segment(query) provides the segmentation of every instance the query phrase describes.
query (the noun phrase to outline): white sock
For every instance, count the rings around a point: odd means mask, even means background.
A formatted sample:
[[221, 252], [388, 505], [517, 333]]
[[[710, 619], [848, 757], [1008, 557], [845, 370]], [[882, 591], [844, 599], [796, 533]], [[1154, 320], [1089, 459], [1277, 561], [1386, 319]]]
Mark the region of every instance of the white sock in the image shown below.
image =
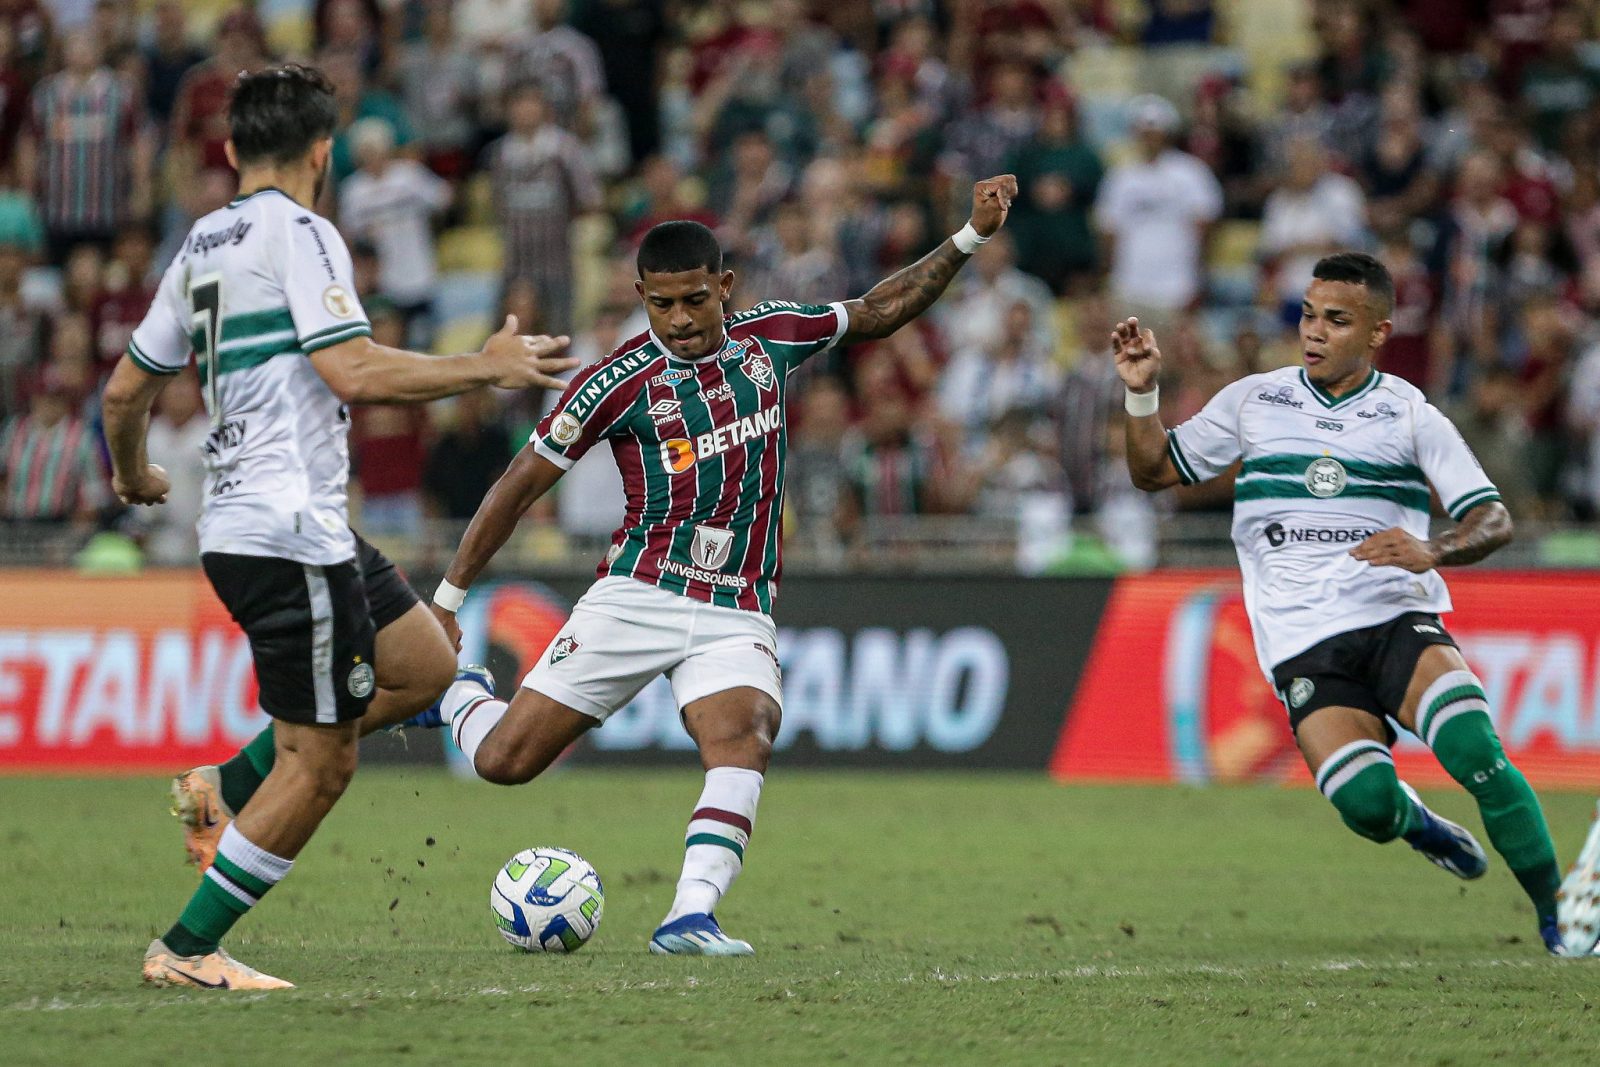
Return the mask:
[[707, 771], [705, 786], [688, 825], [684, 863], [673, 904], [663, 923], [669, 923], [685, 915], [711, 912], [742, 869], [743, 855], [751, 834], [764, 776], [754, 770], [718, 766]]
[[503, 718], [509, 705], [496, 699], [479, 683], [469, 678], [454, 682], [441, 702], [442, 716], [449, 725], [452, 738], [474, 767], [477, 750], [493, 727]]

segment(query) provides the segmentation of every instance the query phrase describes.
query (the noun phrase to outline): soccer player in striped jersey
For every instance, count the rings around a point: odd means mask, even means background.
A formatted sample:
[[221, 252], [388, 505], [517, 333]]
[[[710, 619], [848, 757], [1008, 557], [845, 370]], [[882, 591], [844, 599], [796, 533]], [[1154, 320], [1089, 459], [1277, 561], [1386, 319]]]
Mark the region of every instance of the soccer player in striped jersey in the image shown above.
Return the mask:
[[[1475, 563], [1512, 540], [1512, 521], [1497, 492], [1452, 424], [1413, 385], [1374, 369], [1375, 356], [1392, 331], [1393, 281], [1384, 265], [1365, 254], [1339, 253], [1318, 262], [1303, 301], [1299, 328], [1303, 365], [1250, 376], [1224, 388], [1194, 417], [1168, 432], [1158, 416], [1159, 350], [1153, 333], [1131, 318], [1118, 324], [1111, 340], [1126, 394], [1127, 461], [1134, 485], [1147, 492], [1216, 478], [1242, 461], [1235, 485], [1233, 532], [1259, 664], [1284, 702], [1297, 743], [1320, 789], [1353, 832], [1378, 843], [1402, 839], [1437, 865], [1464, 879], [1479, 878], [1487, 868], [1486, 854], [1469, 832], [1430, 811], [1396, 773], [1390, 750], [1396, 721], [1428, 745], [1444, 769], [1475, 797], [1488, 837], [1533, 903], [1542, 939], [1552, 954], [1564, 954], [1555, 917], [1560, 871], [1539, 802], [1523, 775], [1507, 760], [1492, 724], [1485, 692], [1439, 618], [1452, 606], [1439, 567]], [[1430, 488], [1456, 525], [1429, 539]]]
[[508, 703], [496, 700], [485, 679], [460, 679], [421, 725], [446, 725], [480, 777], [501, 784], [525, 783], [543, 771], [564, 749], [626, 704], [654, 677], [666, 674], [707, 773], [688, 825], [684, 865], [672, 906], [648, 946], [662, 954], [748, 955], [752, 947], [721, 932], [712, 910], [740, 871], [782, 710], [773, 608], [780, 572], [780, 532], [787, 439], [785, 404], [788, 376], [806, 359], [837, 344], [888, 336], [931, 306], [976, 248], [1001, 228], [1017, 186], [1007, 174], [976, 183], [969, 224], [930, 253], [853, 300], [821, 306], [768, 301], [733, 316], [723, 314], [735, 280], [710, 229], [690, 221], [665, 222], [648, 231], [638, 252], [636, 288], [647, 309], [650, 328], [576, 376], [476, 513], [433, 601], [447, 632], [459, 638], [455, 615], [469, 587], [531, 506], [590, 448], [606, 442], [624, 476], [627, 512], [589, 590]]
[[125, 504], [162, 504], [170, 482], [144, 449], [150, 408], [161, 389], [194, 358], [212, 426], [204, 451], [208, 478], [199, 527], [201, 562], [214, 589], [250, 642], [263, 709], [275, 720], [258, 761], [267, 764], [235, 818], [219, 835], [199, 887], [173, 926], [147, 948], [142, 975], [151, 984], [234, 989], [281, 989], [289, 984], [232, 960], [218, 942], [281, 878], [344, 790], [356, 766], [356, 737], [375, 721], [404, 719], [436, 698], [455, 674], [452, 650], [441, 628], [387, 561], [349, 529], [347, 503], [349, 402], [414, 403], [460, 393], [485, 385], [555, 387], [576, 361], [556, 356], [565, 339], [517, 337], [513, 319], [476, 354], [435, 358], [376, 345], [353, 285], [351, 257], [335, 228], [311, 210], [328, 168], [337, 113], [331, 86], [316, 70], [287, 66], [240, 77], [231, 102], [229, 156], [239, 169], [239, 198], [196, 222], [106, 387], [102, 405], [116, 493]]

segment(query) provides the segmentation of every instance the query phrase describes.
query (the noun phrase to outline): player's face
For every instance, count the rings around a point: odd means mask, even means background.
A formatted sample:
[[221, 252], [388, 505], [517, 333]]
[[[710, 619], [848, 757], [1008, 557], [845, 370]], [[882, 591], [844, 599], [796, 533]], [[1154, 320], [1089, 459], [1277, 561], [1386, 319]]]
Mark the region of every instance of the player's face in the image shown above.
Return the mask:
[[1364, 285], [1317, 279], [1308, 287], [1303, 301], [1299, 327], [1303, 361], [1308, 378], [1326, 389], [1365, 378], [1378, 349], [1387, 338], [1391, 327], [1389, 320], [1380, 318], [1378, 309], [1374, 308], [1369, 291]]
[[651, 328], [674, 356], [684, 359], [699, 359], [719, 349], [724, 341], [723, 308], [730, 295], [734, 277], [733, 272], [727, 271], [718, 276], [702, 266], [691, 271], [668, 273], [648, 272], [634, 284], [646, 307]]

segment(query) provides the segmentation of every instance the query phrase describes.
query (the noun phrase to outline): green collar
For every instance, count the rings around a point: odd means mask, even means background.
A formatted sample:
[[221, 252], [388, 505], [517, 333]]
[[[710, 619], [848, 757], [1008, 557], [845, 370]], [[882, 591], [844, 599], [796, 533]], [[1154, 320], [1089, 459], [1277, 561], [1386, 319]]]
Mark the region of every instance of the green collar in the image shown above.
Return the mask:
[[1343, 396], [1335, 396], [1312, 382], [1302, 366], [1299, 372], [1301, 382], [1324, 407], [1331, 409], [1344, 405], [1354, 400], [1367, 395], [1377, 387], [1382, 375], [1374, 368], [1370, 370], [1368, 376], [1357, 389]]
[[275, 186], [266, 186], [249, 194], [237, 196], [227, 205], [230, 209], [238, 206], [248, 200], [257, 196], [267, 193], [277, 193], [289, 198], [287, 193]]

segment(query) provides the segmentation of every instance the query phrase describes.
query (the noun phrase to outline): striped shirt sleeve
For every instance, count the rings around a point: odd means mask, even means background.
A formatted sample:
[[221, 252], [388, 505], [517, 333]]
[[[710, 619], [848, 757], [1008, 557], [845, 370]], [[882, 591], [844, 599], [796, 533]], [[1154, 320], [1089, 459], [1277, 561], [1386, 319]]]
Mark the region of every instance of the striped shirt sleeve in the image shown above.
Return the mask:
[[791, 373], [807, 359], [837, 344], [849, 327], [849, 314], [843, 302], [821, 305], [800, 304], [781, 301], [766, 301], [737, 316], [729, 324], [728, 334], [736, 341], [752, 335], [760, 337], [766, 350], [783, 361], [785, 373]]
[[624, 425], [622, 418], [640, 395], [644, 370], [654, 362], [630, 352], [619, 358], [608, 358], [586, 368], [574, 377], [550, 411], [540, 420], [529, 442], [537, 454], [564, 470], [568, 470], [591, 448]]
[[372, 335], [370, 323], [355, 292], [352, 258], [339, 232], [320, 216], [305, 214], [293, 217], [288, 224], [287, 247], [281, 261], [282, 283], [300, 347], [307, 355], [357, 337]]
[[1169, 455], [1183, 485], [1191, 485], [1217, 477], [1242, 456], [1239, 426], [1239, 412], [1249, 390], [1257, 384], [1247, 378], [1231, 384], [1220, 391], [1193, 417], [1168, 432], [1167, 445]]
[[1500, 494], [1453, 423], [1430, 403], [1418, 407], [1414, 430], [1417, 461], [1451, 518], [1458, 522], [1472, 509], [1482, 504], [1501, 500]]
[[150, 374], [171, 375], [180, 372], [189, 360], [191, 349], [187, 318], [184, 314], [185, 296], [182, 290], [184, 283], [184, 257], [180, 254], [168, 267], [159, 284], [156, 295], [144, 318], [131, 336], [126, 353], [128, 358], [142, 370]]

